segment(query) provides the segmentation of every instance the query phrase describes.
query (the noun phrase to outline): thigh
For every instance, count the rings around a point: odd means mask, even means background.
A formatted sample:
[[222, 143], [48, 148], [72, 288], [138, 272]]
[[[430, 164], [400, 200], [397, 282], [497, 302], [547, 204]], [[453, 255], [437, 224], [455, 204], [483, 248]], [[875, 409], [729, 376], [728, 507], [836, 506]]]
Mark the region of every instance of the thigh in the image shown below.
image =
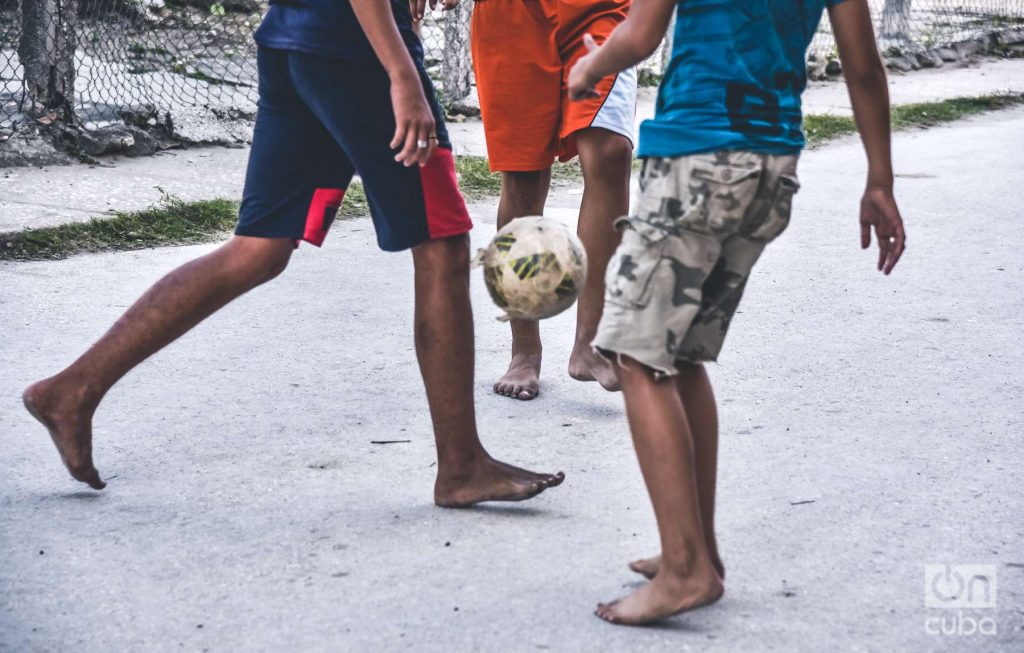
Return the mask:
[[[602, 128], [627, 138], [631, 144], [635, 141], [635, 117], [637, 98], [637, 79], [635, 67], [604, 78], [595, 86], [599, 96], [575, 102], [563, 101], [559, 133], [560, 142], [558, 155], [561, 160], [567, 160], [578, 153], [574, 135], [580, 130], [592, 127]], [[574, 64], [587, 53], [582, 35], [589, 34], [600, 43], [607, 39], [618, 25], [625, 21], [630, 0], [559, 0], [559, 26], [557, 39], [562, 68], [561, 91], [564, 99], [567, 93], [568, 74]]]
[[[736, 312], [753, 269], [768, 243], [776, 238], [785, 230], [789, 223], [793, 195], [799, 187], [796, 176], [797, 157], [793, 155], [767, 156], [738, 152], [733, 152], [719, 156], [726, 165], [747, 162], [756, 158], [761, 161], [758, 188], [749, 200], [742, 192], [719, 196], [724, 205], [741, 205], [736, 215], [743, 214], [734, 231], [723, 240], [719, 257], [703, 285], [701, 307], [680, 348], [679, 358], [692, 361], [715, 360], [720, 352], [732, 319]], [[722, 214], [728, 212], [720, 205], [715, 211]]]
[[354, 168], [343, 150], [332, 140], [324, 127], [298, 98], [287, 70], [288, 52], [259, 49], [260, 97], [236, 234], [246, 236], [306, 240], [316, 245], [321, 245], [353, 175]]
[[394, 160], [397, 152], [389, 146], [396, 127], [390, 92], [390, 79], [378, 62], [349, 62], [296, 53], [291, 68], [302, 100], [353, 163], [363, 183], [380, 247], [388, 252], [407, 249], [430, 239], [442, 238], [468, 232], [472, 226], [464, 201], [458, 189], [453, 157], [442, 112], [430, 81], [421, 65], [417, 63], [425, 94], [434, 112], [438, 142], [434, 155], [426, 165], [408, 167]]
[[471, 36], [472, 56], [491, 170], [504, 171], [531, 171], [549, 167], [554, 159], [563, 100], [561, 92], [562, 65], [556, 42], [556, 0], [482, 0], [474, 4]]

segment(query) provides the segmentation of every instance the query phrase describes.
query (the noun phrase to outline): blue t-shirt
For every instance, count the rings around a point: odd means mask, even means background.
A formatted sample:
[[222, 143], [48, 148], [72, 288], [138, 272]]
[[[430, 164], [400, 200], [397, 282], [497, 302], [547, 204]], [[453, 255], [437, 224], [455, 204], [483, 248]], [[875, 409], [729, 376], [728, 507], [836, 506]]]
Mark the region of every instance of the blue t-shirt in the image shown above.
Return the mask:
[[[373, 61], [377, 58], [348, 0], [270, 0], [270, 8], [255, 35], [257, 45], [276, 49], [295, 50], [328, 57], [365, 61]], [[408, 0], [389, 0], [401, 35], [414, 60], [420, 62], [423, 57], [422, 44], [413, 30]]]
[[804, 145], [800, 96], [807, 85], [805, 55], [825, 8], [842, 0], [679, 0], [671, 61], [659, 87], [655, 118], [641, 123], [638, 156], [672, 157], [718, 150], [747, 150], [780, 154], [798, 152]]

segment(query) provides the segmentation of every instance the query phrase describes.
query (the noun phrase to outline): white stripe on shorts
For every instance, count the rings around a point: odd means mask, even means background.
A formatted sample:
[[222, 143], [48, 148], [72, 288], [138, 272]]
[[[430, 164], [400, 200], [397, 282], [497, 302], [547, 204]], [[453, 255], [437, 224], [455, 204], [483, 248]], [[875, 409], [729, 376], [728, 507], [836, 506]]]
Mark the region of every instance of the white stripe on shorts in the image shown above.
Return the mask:
[[619, 73], [604, 103], [591, 123], [591, 127], [599, 127], [623, 135], [635, 144], [635, 138], [634, 134], [637, 99], [637, 72], [635, 68], [630, 68]]

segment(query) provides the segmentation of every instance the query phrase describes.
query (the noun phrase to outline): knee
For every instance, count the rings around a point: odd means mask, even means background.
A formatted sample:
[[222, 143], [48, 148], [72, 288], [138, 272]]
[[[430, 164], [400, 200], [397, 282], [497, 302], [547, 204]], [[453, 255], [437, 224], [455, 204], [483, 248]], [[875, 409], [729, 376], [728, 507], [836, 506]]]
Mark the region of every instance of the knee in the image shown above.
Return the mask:
[[618, 134], [609, 133], [598, 139], [592, 139], [580, 148], [583, 169], [585, 176], [597, 176], [607, 178], [620, 178], [624, 175], [628, 177], [632, 163], [633, 155], [633, 146], [627, 138]]
[[228, 269], [238, 276], [239, 280], [254, 287], [270, 281], [280, 275], [287, 267], [295, 244], [288, 239], [276, 238], [252, 238], [235, 236], [225, 247], [229, 255]]
[[423, 278], [436, 278], [450, 280], [456, 278], [468, 278], [470, 265], [470, 251], [468, 234], [446, 238], [426, 241], [413, 249], [414, 264], [417, 276]]
[[502, 179], [503, 191], [508, 194], [530, 198], [542, 193], [546, 193], [548, 182], [550, 178], [550, 169], [533, 171], [515, 171], [502, 173]]

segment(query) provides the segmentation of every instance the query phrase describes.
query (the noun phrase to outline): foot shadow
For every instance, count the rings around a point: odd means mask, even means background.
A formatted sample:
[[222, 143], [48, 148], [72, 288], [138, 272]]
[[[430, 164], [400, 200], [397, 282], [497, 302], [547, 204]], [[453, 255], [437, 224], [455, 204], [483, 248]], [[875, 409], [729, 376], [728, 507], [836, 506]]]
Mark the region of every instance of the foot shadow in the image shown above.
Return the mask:
[[514, 501], [505, 504], [497, 503], [489, 503], [479, 504], [462, 509], [463, 511], [489, 514], [499, 516], [503, 516], [519, 518], [532, 517], [538, 517], [550, 515], [550, 511], [531, 506], [514, 505]]
[[62, 499], [67, 499], [89, 501], [97, 500], [103, 497], [102, 493], [95, 491], [76, 491], [74, 492], [69, 492], [57, 494], [56, 497]]

